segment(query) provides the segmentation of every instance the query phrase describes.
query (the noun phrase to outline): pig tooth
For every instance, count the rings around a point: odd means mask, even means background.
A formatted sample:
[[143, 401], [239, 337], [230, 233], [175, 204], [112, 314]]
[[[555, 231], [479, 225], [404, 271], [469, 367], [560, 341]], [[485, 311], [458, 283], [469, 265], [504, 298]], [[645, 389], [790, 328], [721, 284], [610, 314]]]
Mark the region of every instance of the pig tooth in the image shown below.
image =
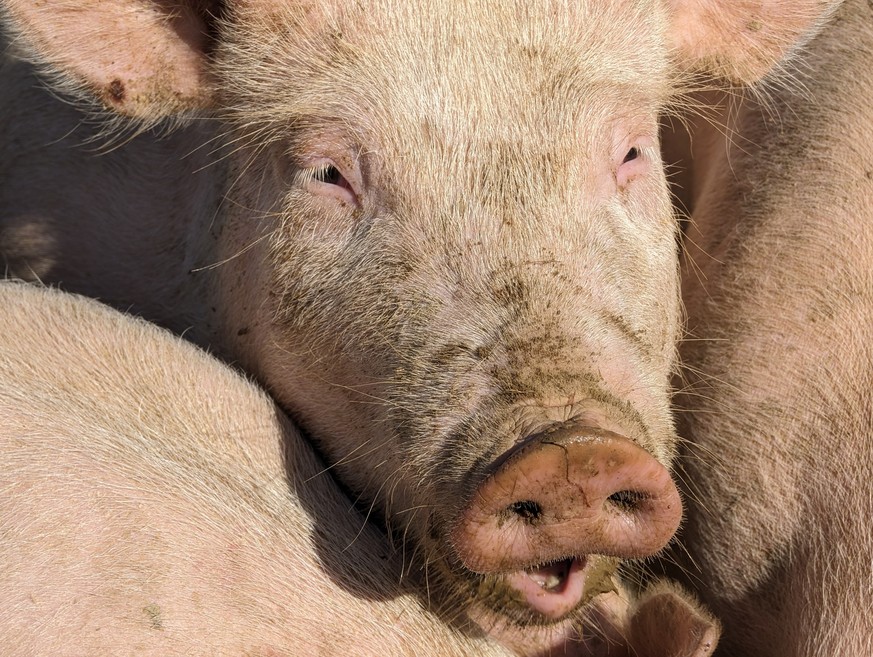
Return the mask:
[[573, 559], [568, 559], [558, 562], [554, 562], [533, 568], [527, 571], [527, 575], [543, 589], [548, 592], [553, 592], [558, 590], [565, 582]]
[[532, 573], [529, 575], [542, 589], [549, 591], [556, 589], [558, 587], [562, 580], [558, 575], [552, 574], [547, 574], [543, 575], [538, 573]]

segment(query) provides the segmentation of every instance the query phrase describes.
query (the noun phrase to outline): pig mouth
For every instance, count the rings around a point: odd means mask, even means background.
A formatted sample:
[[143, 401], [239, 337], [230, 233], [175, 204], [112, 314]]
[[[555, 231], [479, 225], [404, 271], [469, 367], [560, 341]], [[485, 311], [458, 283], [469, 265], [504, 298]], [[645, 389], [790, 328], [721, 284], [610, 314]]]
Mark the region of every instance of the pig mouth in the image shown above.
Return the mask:
[[618, 593], [616, 581], [619, 559], [597, 555], [568, 557], [502, 574], [478, 574], [466, 571], [465, 576], [471, 588], [467, 616], [493, 639], [522, 654], [579, 654], [588, 639], [602, 635], [603, 629], [597, 610]]
[[530, 610], [538, 613], [546, 619], [559, 620], [575, 609], [582, 602], [585, 588], [587, 559], [574, 557], [509, 574], [505, 578], [506, 585], [517, 592]]
[[584, 556], [573, 556], [503, 574], [485, 575], [466, 573], [471, 580], [474, 603], [471, 615], [481, 626], [509, 623], [518, 626], [557, 626], [567, 622], [578, 621], [593, 599], [602, 593], [614, 591], [613, 579], [618, 563], [618, 559], [597, 555]]

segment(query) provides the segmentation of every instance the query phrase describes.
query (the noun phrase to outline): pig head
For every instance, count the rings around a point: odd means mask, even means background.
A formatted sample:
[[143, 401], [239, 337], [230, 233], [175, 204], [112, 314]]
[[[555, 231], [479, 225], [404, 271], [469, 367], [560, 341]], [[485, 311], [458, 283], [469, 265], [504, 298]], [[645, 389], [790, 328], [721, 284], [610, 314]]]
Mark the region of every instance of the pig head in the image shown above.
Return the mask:
[[[650, 556], [668, 543], [680, 521], [681, 501], [668, 473], [676, 440], [670, 413], [670, 380], [679, 325], [677, 231], [658, 149], [658, 120], [696, 71], [749, 83], [762, 75], [809, 30], [827, 6], [818, 2], [705, 3], [701, 2], [379, 2], [351, 3], [288, 1], [67, 3], [8, 0], [2, 4], [19, 43], [67, 89], [145, 127], [195, 116], [209, 117], [217, 162], [204, 174], [215, 194], [192, 214], [148, 216], [185, 244], [175, 272], [160, 272], [161, 285], [138, 287], [135, 300], [117, 289], [105, 292], [154, 316], [174, 300], [194, 327], [189, 335], [255, 375], [303, 428], [357, 499], [414, 547], [426, 581], [453, 610], [459, 605], [511, 644], [520, 630], [558, 635], [575, 625], [589, 600], [606, 589], [618, 559]], [[112, 286], [112, 274], [95, 261], [82, 272], [66, 272], [64, 283]], [[136, 177], [136, 144], [118, 154]], [[165, 184], [183, 197], [186, 181], [167, 171]], [[57, 220], [52, 231], [75, 230]]]

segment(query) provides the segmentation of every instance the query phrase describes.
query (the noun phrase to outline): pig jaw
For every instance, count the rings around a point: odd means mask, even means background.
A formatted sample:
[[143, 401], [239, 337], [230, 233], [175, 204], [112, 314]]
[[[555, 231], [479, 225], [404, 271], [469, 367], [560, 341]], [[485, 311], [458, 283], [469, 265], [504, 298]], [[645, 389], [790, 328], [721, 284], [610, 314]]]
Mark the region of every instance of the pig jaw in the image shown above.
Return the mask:
[[[367, 364], [350, 360], [341, 347], [324, 355], [318, 341], [274, 336], [262, 341], [262, 346], [277, 348], [258, 362], [267, 363], [260, 376], [267, 381], [279, 381], [271, 389], [312, 436], [341, 480], [362, 495], [357, 499], [374, 518], [381, 517], [396, 536], [411, 541], [416, 560], [411, 565], [430, 586], [444, 589], [434, 600], [453, 600], [496, 639], [521, 632], [549, 637], [577, 634], [593, 599], [617, 560], [604, 554], [638, 557], [655, 552], [668, 540], [678, 520], [680, 505], [675, 499], [673, 519], [654, 544], [632, 546], [624, 553], [608, 546], [583, 547], [565, 544], [549, 551], [540, 543], [544, 556], [522, 556], [495, 566], [464, 562], [452, 533], [465, 500], [481, 498], [480, 489], [502, 453], [516, 450], [545, 427], [561, 426], [568, 418], [595, 428], [591, 433], [621, 432], [633, 444], [641, 444], [668, 463], [674, 438], [665, 403], [659, 414], [651, 397], [637, 395], [637, 402], [649, 407], [641, 412], [625, 401], [631, 391], [621, 386], [606, 394], [604, 381], [592, 388], [593, 375], [573, 375], [560, 365], [547, 366], [564, 385], [570, 380], [579, 393], [545, 395], [550, 402], [510, 393], [501, 387], [513, 381], [520, 391], [530, 384], [529, 376], [509, 376], [505, 357], [493, 350], [489, 355], [501, 377], [482, 377], [487, 368], [479, 360], [459, 368], [457, 360], [443, 359], [445, 386], [433, 388], [441, 380], [424, 374], [415, 377], [399, 362], [387, 371], [363, 371], [374, 363], [392, 363], [384, 352]], [[601, 371], [612, 372], [611, 383], [625, 383], [634, 368], [602, 365]], [[393, 369], [403, 371], [396, 381], [386, 385]], [[242, 337], [257, 342], [257, 330]], [[634, 488], [620, 485], [617, 493]], [[403, 343], [402, 336], [386, 342]], [[351, 362], [349, 370], [337, 365]], [[579, 360], [566, 355], [561, 361]]]
[[[568, 583], [568, 588], [579, 588], [578, 599], [567, 605], [568, 598], [547, 591], [525, 573], [518, 574], [532, 583], [532, 587], [501, 577], [483, 576], [471, 579], [468, 597], [463, 599], [469, 617], [490, 635], [522, 654], [549, 654], [548, 647], [553, 647], [557, 654], [564, 654], [565, 646], [579, 644], [585, 636], [600, 631], [599, 624], [590, 622], [590, 615], [606, 594], [610, 594], [616, 590], [615, 582], [617, 561], [611, 558], [593, 557], [587, 560], [582, 560], [573, 567], [579, 570], [577, 581]], [[531, 605], [531, 598], [540, 598], [541, 613]]]

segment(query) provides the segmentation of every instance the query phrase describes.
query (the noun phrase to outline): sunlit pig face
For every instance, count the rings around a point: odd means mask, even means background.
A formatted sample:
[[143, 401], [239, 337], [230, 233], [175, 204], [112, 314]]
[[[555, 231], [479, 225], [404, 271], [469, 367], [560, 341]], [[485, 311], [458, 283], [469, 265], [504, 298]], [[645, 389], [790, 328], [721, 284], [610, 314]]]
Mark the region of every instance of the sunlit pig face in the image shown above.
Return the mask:
[[[258, 375], [319, 446], [335, 473], [422, 556], [429, 577], [482, 611], [483, 623], [537, 625], [571, 622], [607, 579], [617, 557], [648, 555], [669, 540], [679, 516], [656, 508], [655, 537], [582, 526], [570, 537], [518, 538], [545, 516], [564, 520], [576, 513], [574, 497], [560, 488], [565, 466], [588, 480], [581, 448], [603, 439], [623, 469], [615, 491], [597, 490], [619, 513], [662, 494], [645, 488], [654, 481], [666, 491], [672, 486], [661, 464], [669, 463], [674, 443], [667, 392], [678, 320], [675, 233], [657, 143], [657, 114], [672, 93], [661, 6], [643, 2], [386, 2], [327, 8], [255, 2], [239, 10], [230, 43], [217, 52], [229, 115], [230, 187], [218, 231], [229, 262], [218, 268], [227, 347]], [[542, 485], [556, 490], [554, 510], [532, 499], [505, 500], [506, 522], [522, 522], [518, 531], [479, 534], [470, 528], [472, 510], [485, 485], [512, 470], [562, 470]], [[531, 456], [557, 430], [570, 465]]]

